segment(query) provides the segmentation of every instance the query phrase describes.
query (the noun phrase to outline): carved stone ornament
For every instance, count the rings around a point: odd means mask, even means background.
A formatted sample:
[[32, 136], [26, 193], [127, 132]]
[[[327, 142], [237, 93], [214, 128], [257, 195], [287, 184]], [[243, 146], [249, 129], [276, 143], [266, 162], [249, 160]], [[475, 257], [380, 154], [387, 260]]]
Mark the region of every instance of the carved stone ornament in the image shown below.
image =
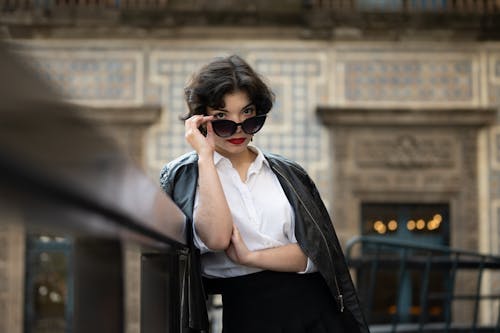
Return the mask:
[[433, 137], [419, 138], [413, 135], [408, 134], [395, 137], [371, 138], [364, 138], [356, 140], [354, 148], [354, 157], [357, 165], [364, 168], [378, 168], [382, 167], [401, 168], [449, 168], [453, 166], [455, 157], [454, 153], [456, 146], [451, 138]]

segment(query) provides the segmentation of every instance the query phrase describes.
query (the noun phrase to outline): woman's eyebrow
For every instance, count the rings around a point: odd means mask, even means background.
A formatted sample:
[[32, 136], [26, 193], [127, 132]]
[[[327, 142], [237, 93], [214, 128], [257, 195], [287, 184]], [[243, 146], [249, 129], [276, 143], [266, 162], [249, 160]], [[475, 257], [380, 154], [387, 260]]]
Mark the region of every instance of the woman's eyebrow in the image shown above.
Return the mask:
[[254, 103], [252, 102], [250, 102], [250, 103], [243, 107], [241, 110], [244, 110], [252, 106], [254, 107]]
[[[242, 107], [240, 111], [244, 110], [252, 106], [254, 106], [254, 104], [255, 103], [251, 102], [245, 106], [243, 108]], [[229, 112], [228, 110], [220, 108], [221, 109], [216, 109], [217, 111], [228, 112]]]

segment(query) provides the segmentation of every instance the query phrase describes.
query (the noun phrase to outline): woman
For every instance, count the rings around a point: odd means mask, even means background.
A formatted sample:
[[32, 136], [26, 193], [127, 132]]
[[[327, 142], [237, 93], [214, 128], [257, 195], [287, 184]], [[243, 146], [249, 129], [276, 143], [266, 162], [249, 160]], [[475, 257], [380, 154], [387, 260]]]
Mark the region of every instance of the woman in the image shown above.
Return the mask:
[[274, 95], [264, 82], [243, 59], [234, 55], [210, 62], [195, 75], [186, 90], [186, 99], [189, 111], [185, 118], [185, 138], [194, 150], [167, 164], [161, 171], [161, 186], [192, 222], [188, 227], [188, 238], [191, 248], [188, 264], [189, 277], [185, 325], [195, 330], [205, 330], [207, 325], [204, 303], [205, 292], [222, 294], [223, 308], [223, 333], [266, 332], [315, 332], [368, 332], [336, 233], [314, 183], [299, 165], [280, 156], [263, 152], [250, 144], [254, 135], [262, 128], [274, 102]]

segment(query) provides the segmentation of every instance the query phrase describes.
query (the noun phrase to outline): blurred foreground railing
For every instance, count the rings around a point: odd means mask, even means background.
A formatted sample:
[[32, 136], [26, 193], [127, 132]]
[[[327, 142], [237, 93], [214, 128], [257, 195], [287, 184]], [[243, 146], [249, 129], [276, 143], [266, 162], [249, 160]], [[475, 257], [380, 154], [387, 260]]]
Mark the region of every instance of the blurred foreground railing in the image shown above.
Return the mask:
[[[18, 54], [12, 53], [0, 43], [0, 151], [0, 232], [13, 222], [28, 235], [57, 235], [72, 243], [71, 281], [73, 293], [67, 297], [72, 300], [70, 321], [63, 332], [89, 333], [121, 333], [126, 331], [127, 316], [125, 312], [127, 299], [125, 295], [132, 291], [139, 295], [140, 311], [141, 332], [180, 332], [181, 296], [184, 286], [186, 249], [184, 231], [185, 217], [173, 203], [111, 140], [82, 117], [79, 107], [65, 103], [58, 94], [27, 67], [25, 62], [21, 62]], [[127, 272], [124, 252], [126, 247], [138, 252], [138, 271], [132, 273], [140, 277], [140, 293], [126, 288]], [[25, 317], [24, 332], [31, 332], [32, 323]], [[25, 300], [35, 296], [31, 290], [25, 290]], [[18, 217], [10, 220], [5, 211], [13, 213]], [[23, 290], [9, 290], [17, 295]], [[41, 288], [34, 291], [46, 292]]]
[[346, 255], [349, 265], [356, 273], [360, 299], [373, 332], [500, 332], [499, 300], [500, 292], [496, 286], [500, 278], [500, 257], [438, 246], [427, 246], [401, 241], [364, 236], [349, 241], [346, 247]]

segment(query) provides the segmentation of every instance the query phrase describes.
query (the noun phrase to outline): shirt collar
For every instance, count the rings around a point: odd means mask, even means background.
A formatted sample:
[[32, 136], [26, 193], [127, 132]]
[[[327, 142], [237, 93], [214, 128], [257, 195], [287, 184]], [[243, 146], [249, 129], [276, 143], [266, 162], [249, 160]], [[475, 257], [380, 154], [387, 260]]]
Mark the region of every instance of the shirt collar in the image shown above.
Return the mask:
[[[257, 172], [261, 169], [263, 164], [269, 167], [269, 163], [260, 149], [254, 146], [248, 146], [248, 148], [252, 151], [257, 154], [257, 156], [253, 163], [251, 165], [249, 169], [249, 174], [252, 172]], [[231, 165], [230, 161], [227, 158], [215, 151], [214, 152], [214, 163], [216, 166], [223, 161], [224, 161], [228, 162], [230, 166]]]
[[222, 160], [227, 160], [227, 158], [226, 158], [220, 154], [218, 152], [214, 151], [214, 157], [213, 155], [214, 160], [214, 164], [217, 166]]
[[249, 173], [253, 171], [257, 172], [261, 169], [263, 165], [265, 165], [269, 168], [269, 163], [260, 149], [254, 146], [248, 146], [250, 150], [257, 154], [256, 158], [252, 164], [249, 169]]

